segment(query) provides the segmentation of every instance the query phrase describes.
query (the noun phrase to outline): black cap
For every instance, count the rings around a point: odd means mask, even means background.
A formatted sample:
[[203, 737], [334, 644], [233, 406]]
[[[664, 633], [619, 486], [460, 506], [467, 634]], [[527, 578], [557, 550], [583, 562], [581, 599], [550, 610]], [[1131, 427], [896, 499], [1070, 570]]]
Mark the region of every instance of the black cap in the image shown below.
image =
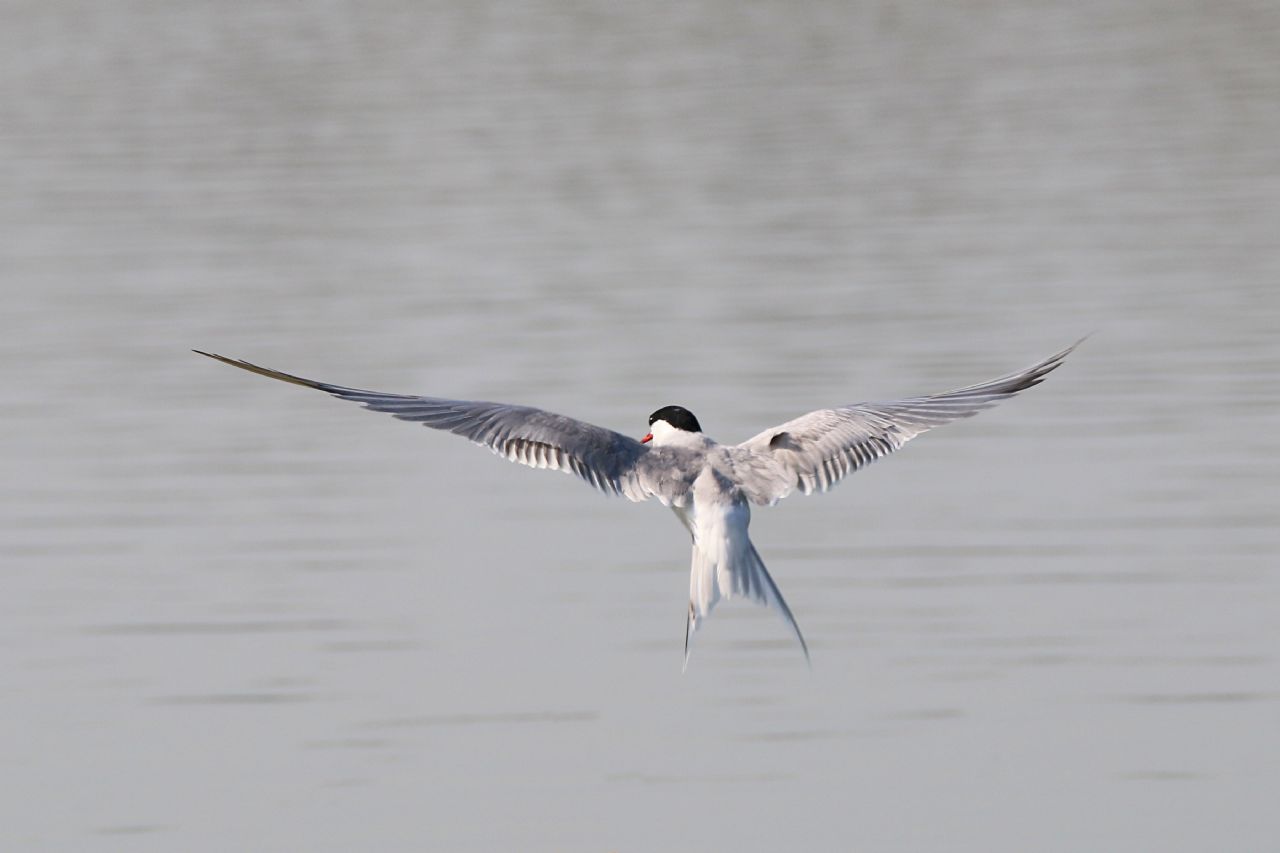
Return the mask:
[[660, 408], [651, 414], [648, 421], [650, 425], [659, 420], [664, 421], [676, 429], [700, 434], [701, 428], [697, 419], [691, 412], [680, 406], [670, 405]]

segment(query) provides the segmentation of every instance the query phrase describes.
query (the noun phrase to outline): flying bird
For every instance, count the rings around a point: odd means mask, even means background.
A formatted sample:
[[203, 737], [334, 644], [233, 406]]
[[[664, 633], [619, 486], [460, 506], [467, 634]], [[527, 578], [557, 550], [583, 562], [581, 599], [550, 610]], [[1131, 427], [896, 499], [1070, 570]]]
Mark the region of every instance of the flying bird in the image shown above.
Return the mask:
[[743, 596], [778, 611], [809, 660], [807, 645], [796, 620], [749, 537], [750, 506], [771, 506], [796, 491], [806, 494], [827, 491], [850, 474], [902, 447], [909, 440], [935, 427], [973, 415], [1043, 381], [1080, 342], [1026, 369], [991, 381], [942, 393], [885, 402], [866, 402], [813, 411], [762, 432], [738, 445], [723, 445], [704, 434], [697, 418], [683, 406], [665, 405], [648, 416], [649, 432], [638, 440], [612, 430], [530, 406], [378, 392], [320, 382], [200, 350], [194, 352], [255, 374], [321, 391], [400, 419], [460, 435], [516, 463], [576, 475], [598, 490], [639, 502], [653, 497], [674, 511], [693, 539], [684, 660], [687, 669], [691, 639], [719, 601]]

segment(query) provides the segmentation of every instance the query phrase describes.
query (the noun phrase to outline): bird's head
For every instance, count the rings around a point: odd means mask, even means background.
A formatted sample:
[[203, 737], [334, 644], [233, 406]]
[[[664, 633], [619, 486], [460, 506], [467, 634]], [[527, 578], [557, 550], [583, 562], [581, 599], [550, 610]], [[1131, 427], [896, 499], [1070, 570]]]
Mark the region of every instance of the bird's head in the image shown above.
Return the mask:
[[650, 432], [641, 439], [641, 443], [655, 442], [656, 446], [666, 443], [668, 439], [677, 436], [681, 433], [696, 434], [702, 433], [700, 424], [693, 414], [681, 406], [670, 405], [658, 409], [649, 416]]

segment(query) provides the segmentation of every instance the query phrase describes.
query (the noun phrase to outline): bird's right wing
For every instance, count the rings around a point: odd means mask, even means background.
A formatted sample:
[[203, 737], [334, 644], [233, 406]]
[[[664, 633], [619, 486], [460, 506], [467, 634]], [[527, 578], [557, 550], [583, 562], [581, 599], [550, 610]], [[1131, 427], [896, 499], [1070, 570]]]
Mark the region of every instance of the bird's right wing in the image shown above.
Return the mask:
[[828, 490], [851, 473], [896, 450], [921, 433], [954, 420], [969, 417], [1039, 383], [1071, 353], [1079, 342], [1022, 371], [1001, 378], [943, 393], [888, 402], [871, 402], [814, 411], [761, 433], [733, 448], [734, 462], [745, 493], [754, 504], [773, 504], [798, 489], [805, 494]]
[[338, 398], [363, 404], [365, 408], [462, 436], [508, 459], [533, 468], [546, 468], [574, 474], [603, 492], [623, 495], [634, 501], [644, 500], [652, 494], [636, 467], [649, 451], [648, 446], [617, 432], [537, 408], [490, 402], [457, 400], [363, 390], [314, 381], [242, 361], [198, 350], [194, 352], [253, 373], [325, 392]]

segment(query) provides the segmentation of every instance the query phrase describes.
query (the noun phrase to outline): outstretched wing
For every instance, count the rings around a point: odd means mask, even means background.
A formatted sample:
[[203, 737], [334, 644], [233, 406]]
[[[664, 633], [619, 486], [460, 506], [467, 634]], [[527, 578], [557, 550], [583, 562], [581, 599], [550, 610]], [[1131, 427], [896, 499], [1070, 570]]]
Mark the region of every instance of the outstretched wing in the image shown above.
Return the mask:
[[603, 492], [623, 495], [636, 502], [650, 497], [636, 471], [637, 464], [648, 452], [647, 446], [622, 434], [578, 420], [533, 407], [376, 392], [319, 382], [196, 349], [197, 353], [259, 375], [323, 391], [338, 398], [363, 404], [366, 409], [387, 413], [399, 419], [458, 434], [510, 460], [534, 468], [546, 468], [574, 474]]
[[1039, 383], [1073, 351], [1078, 342], [1047, 359], [1020, 372], [999, 379], [935, 395], [909, 398], [890, 402], [871, 402], [815, 411], [765, 431], [734, 448], [745, 494], [756, 504], [773, 504], [798, 489], [805, 494], [828, 490], [851, 473], [896, 450], [921, 433], [957, 419], [969, 417]]

